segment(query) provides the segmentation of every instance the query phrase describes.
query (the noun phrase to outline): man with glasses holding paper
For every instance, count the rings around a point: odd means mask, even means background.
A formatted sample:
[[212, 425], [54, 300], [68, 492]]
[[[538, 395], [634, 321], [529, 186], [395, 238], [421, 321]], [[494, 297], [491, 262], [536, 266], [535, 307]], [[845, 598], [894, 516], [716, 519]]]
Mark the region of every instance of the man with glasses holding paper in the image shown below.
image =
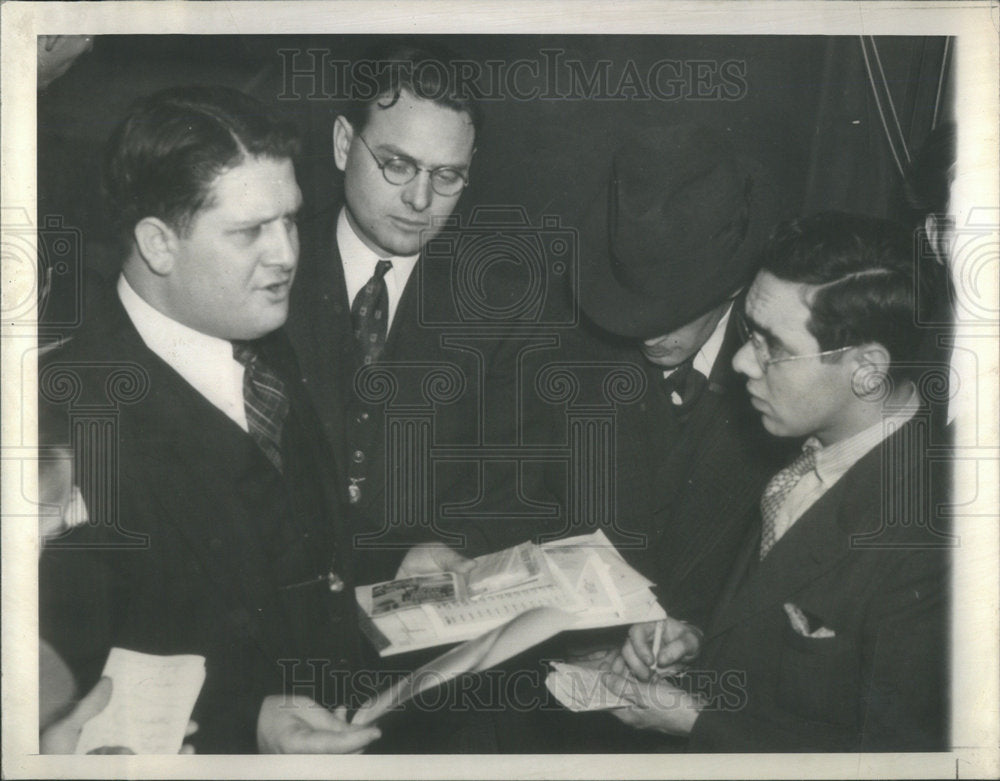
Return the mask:
[[[350, 102], [334, 121], [332, 139], [334, 163], [343, 174], [343, 203], [302, 223], [302, 260], [288, 327], [335, 458], [354, 536], [355, 570], [363, 583], [394, 578], [406, 548], [413, 542], [434, 542], [408, 557], [402, 575], [469, 567], [454, 551], [471, 557], [522, 542], [535, 534], [537, 512], [518, 505], [520, 494], [536, 499], [509, 458], [476, 464], [477, 448], [518, 443], [518, 353], [523, 341], [504, 332], [504, 318], [467, 323], [462, 308], [471, 303], [486, 311], [502, 311], [517, 299], [520, 282], [511, 263], [492, 264], [475, 278], [483, 299], [471, 302], [455, 267], [458, 257], [430, 258], [425, 250], [448, 223], [469, 180], [482, 117], [472, 88], [458, 77], [455, 55], [444, 49], [394, 45], [352, 64], [359, 77], [351, 86]], [[431, 462], [430, 445], [464, 448], [469, 455]]]
[[921, 330], [914, 316], [916, 279], [933, 295], [946, 290], [932, 267], [916, 270], [909, 233], [887, 221], [840, 213], [825, 213], [782, 224], [771, 239], [741, 315], [748, 341], [733, 359], [766, 429], [776, 437], [805, 438], [800, 454], [770, 480], [760, 499], [761, 521], [747, 541], [703, 637], [675, 621], [634, 626], [605, 683], [634, 703], [614, 714], [630, 726], [686, 737], [691, 751], [924, 751], [945, 749], [947, 697], [946, 657], [947, 551], [955, 542], [942, 521], [935, 491], [945, 471], [929, 457], [930, 418], [919, 392]]
[[[447, 49], [395, 44], [353, 63], [350, 102], [336, 118], [332, 130], [333, 159], [343, 178], [343, 199], [330, 211], [302, 221], [302, 262], [294, 291], [288, 328], [335, 460], [350, 525], [354, 570], [361, 585], [447, 570], [466, 573], [474, 564], [466, 558], [497, 551], [536, 537], [542, 529], [537, 503], [542, 479], [541, 467], [533, 481], [511, 458], [482, 456], [483, 449], [518, 445], [521, 430], [539, 431], [525, 416], [519, 362], [525, 343], [502, 316], [522, 294], [524, 283], [514, 262], [488, 263], [491, 251], [470, 258], [476, 289], [465, 288], [457, 254], [447, 250], [429, 257], [429, 243], [443, 244], [445, 227], [451, 240], [458, 219], [452, 215], [470, 179], [482, 118], [473, 90], [460, 76], [461, 63]], [[466, 703], [451, 717], [441, 706], [392, 732], [405, 746], [383, 740], [378, 748], [388, 751], [497, 751], [491, 726], [477, 727], [480, 715]], [[456, 453], [435, 460], [432, 447]]]

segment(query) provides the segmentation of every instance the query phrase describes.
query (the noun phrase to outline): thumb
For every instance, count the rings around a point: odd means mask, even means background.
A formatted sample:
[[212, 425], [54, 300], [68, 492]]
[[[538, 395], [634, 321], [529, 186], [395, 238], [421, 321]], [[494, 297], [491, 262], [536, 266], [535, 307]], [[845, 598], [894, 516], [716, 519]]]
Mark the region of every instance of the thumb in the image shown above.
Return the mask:
[[80, 701], [66, 719], [66, 724], [81, 727], [89, 720], [103, 711], [111, 698], [113, 686], [112, 679], [108, 677], [102, 677], [86, 696]]
[[477, 564], [471, 559], [455, 554], [455, 558], [451, 563], [449, 569], [458, 573], [463, 574], [470, 572]]

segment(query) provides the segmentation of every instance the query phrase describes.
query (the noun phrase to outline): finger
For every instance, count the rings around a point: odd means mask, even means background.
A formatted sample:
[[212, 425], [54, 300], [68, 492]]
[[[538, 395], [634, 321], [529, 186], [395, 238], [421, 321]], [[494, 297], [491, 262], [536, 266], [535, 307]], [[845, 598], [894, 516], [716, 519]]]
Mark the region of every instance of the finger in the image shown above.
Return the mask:
[[454, 553], [446, 568], [449, 571], [453, 571], [462, 574], [468, 573], [475, 568], [476, 564], [473, 560]]
[[651, 672], [650, 668], [652, 660], [651, 655], [646, 662], [640, 659], [631, 643], [627, 642], [622, 648], [621, 657], [629, 670], [634, 676], [640, 680], [645, 681], [649, 679]]
[[127, 747], [121, 746], [102, 746], [86, 752], [89, 754], [123, 755], [134, 755], [135, 752]]
[[648, 667], [653, 664], [653, 656], [651, 648], [651, 638], [652, 632], [656, 630], [650, 628], [656, 626], [652, 624], [639, 624], [632, 627], [628, 634], [626, 644], [631, 646], [636, 657], [644, 664]]
[[635, 680], [612, 672], [603, 673], [602, 679], [606, 687], [615, 695], [623, 697], [634, 705], [642, 705], [639, 688]]
[[178, 754], [187, 755], [193, 755], [196, 753], [194, 747], [189, 744], [183, 744]]
[[672, 641], [661, 648], [657, 661], [657, 667], [665, 667], [673, 664], [691, 656], [692, 650], [686, 636]]
[[337, 732], [326, 730], [314, 730], [297, 736], [293, 743], [295, 753], [322, 753], [335, 754], [350, 753], [360, 750], [381, 736], [381, 731], [376, 727], [367, 727], [359, 729], [351, 729], [347, 731]]
[[76, 706], [66, 720], [67, 724], [75, 726], [81, 726], [95, 716], [103, 711], [111, 698], [113, 687], [112, 679], [108, 677], [102, 677], [86, 696]]
[[438, 544], [430, 548], [430, 553], [436, 567], [442, 571], [451, 571], [461, 573], [467, 572], [474, 568], [476, 564], [473, 560], [465, 557], [443, 544]]

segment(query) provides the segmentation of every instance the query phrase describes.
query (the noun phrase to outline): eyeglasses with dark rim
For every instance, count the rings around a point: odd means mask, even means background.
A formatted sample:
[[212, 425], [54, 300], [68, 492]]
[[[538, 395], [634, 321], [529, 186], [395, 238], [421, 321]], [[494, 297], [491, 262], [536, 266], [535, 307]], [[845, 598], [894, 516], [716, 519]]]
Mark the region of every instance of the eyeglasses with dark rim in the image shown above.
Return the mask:
[[850, 345], [839, 348], [808, 354], [771, 357], [769, 348], [763, 336], [753, 329], [743, 312], [736, 311], [737, 323], [739, 334], [744, 343], [750, 342], [756, 360], [765, 374], [772, 365], [809, 358], [814, 358], [841, 353], [854, 348], [857, 345]]
[[442, 167], [431, 169], [420, 167], [412, 160], [404, 157], [394, 156], [382, 162], [371, 148], [360, 132], [357, 136], [371, 155], [386, 181], [396, 186], [402, 186], [413, 180], [421, 170], [429, 173], [432, 187], [435, 193], [444, 197], [456, 196], [470, 183], [467, 175], [457, 169], [450, 167]]

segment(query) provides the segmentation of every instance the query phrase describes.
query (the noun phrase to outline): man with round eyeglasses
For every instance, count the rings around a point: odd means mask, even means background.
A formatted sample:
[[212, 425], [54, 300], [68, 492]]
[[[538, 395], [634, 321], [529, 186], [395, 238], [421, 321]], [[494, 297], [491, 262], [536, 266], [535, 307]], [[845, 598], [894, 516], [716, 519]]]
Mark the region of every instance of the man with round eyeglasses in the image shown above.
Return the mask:
[[[359, 584], [418, 574], [471, 568], [467, 558], [512, 546], [546, 531], [532, 502], [546, 502], [541, 465], [533, 475], [510, 459], [479, 455], [489, 447], [517, 446], [521, 429], [538, 430], [525, 413], [520, 363], [525, 341], [506, 331], [504, 320], [467, 323], [465, 294], [454, 273], [458, 258], [426, 251], [445, 226], [457, 225], [456, 207], [468, 183], [482, 118], [472, 87], [456, 77], [455, 54], [440, 47], [391, 43], [359, 62], [357, 70], [368, 69], [373, 79], [353, 83], [351, 100], [336, 117], [332, 129], [333, 162], [343, 175], [343, 199], [327, 212], [301, 222], [302, 257], [287, 327], [330, 445], [351, 528], [353, 570]], [[419, 718], [391, 730], [378, 748], [387, 751], [448, 751], [468, 738], [479, 752], [497, 751], [491, 728], [466, 710], [451, 717], [442, 706], [433, 718]], [[500, 263], [482, 274], [482, 299], [472, 302], [476, 312], [507, 312], [525, 287], [512, 263]], [[462, 448], [465, 458], [437, 457], [448, 449]]]
[[947, 747], [947, 617], [948, 549], [954, 545], [939, 490], [947, 475], [940, 457], [933, 458], [930, 412], [919, 391], [927, 365], [920, 360], [922, 335], [915, 313], [916, 279], [930, 297], [947, 291], [935, 268], [916, 268], [909, 232], [885, 220], [830, 211], [781, 224], [763, 252], [763, 263], [747, 294], [743, 319], [747, 341], [732, 359], [767, 430], [778, 437], [804, 439], [799, 455], [771, 478], [761, 495], [759, 519], [702, 634], [674, 620], [633, 626], [606, 683], [634, 704], [614, 714], [631, 727], [685, 737], [690, 751], [935, 751]]

